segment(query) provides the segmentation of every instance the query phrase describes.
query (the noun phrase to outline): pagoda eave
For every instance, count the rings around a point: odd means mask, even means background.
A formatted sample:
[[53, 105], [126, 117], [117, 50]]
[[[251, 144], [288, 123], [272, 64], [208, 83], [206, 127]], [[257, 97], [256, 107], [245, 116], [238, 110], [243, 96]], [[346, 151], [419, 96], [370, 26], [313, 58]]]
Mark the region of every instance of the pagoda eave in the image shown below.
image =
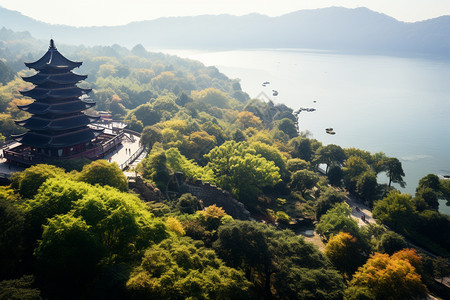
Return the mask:
[[39, 134], [35, 132], [29, 132], [19, 135], [13, 135], [12, 138], [16, 141], [28, 146], [39, 148], [64, 148], [73, 146], [89, 142], [94, 139], [98, 136], [103, 133], [103, 129], [94, 129], [85, 127], [87, 128], [79, 131], [58, 136], [51, 136], [43, 134]]
[[89, 76], [85, 75], [81, 75], [70, 73], [70, 75], [65, 75], [67, 74], [62, 75], [54, 74], [44, 74], [38, 73], [38, 74], [28, 77], [23, 77], [21, 78], [25, 81], [33, 84], [38, 85], [49, 83], [58, 84], [75, 84], [85, 79]]
[[39, 131], [47, 130], [54, 131], [60, 131], [78, 128], [88, 125], [96, 121], [101, 117], [97, 116], [90, 116], [83, 114], [77, 116], [55, 119], [47, 119], [40, 117], [33, 116], [27, 119], [23, 120], [16, 120], [15, 123], [20, 126], [21, 126], [30, 130]]
[[74, 98], [89, 94], [93, 89], [84, 89], [76, 87], [69, 87], [71, 88], [52, 89], [38, 88], [34, 88], [30, 90], [26, 91], [22, 91], [20, 92], [23, 96], [32, 98], [38, 100], [43, 100], [47, 98], [54, 99], [59, 99]]
[[53, 70], [62, 69], [68, 69], [70, 70], [77, 67], [81, 66], [83, 62], [75, 62], [68, 59], [58, 52], [56, 48], [51, 46], [47, 52], [38, 60], [34, 62], [26, 62], [25, 65], [29, 68], [34, 69], [38, 71], [43, 71], [47, 69], [55, 69]]
[[90, 108], [95, 106], [96, 104], [95, 102], [86, 100], [81, 100], [77, 99], [77, 101], [71, 102], [66, 102], [58, 104], [54, 104], [40, 103], [34, 102], [29, 104], [23, 105], [17, 107], [22, 110], [32, 114], [41, 115], [49, 113], [57, 114], [66, 113], [74, 113], [82, 111]]

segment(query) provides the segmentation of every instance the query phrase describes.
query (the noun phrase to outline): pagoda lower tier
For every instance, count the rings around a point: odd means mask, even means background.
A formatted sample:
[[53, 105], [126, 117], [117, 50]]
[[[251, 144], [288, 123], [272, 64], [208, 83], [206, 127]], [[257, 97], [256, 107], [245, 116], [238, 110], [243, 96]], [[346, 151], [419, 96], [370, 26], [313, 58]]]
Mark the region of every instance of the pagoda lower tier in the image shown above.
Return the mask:
[[[74, 131], [66, 132], [58, 134], [40, 133], [35, 131], [31, 132], [31, 131], [23, 134], [14, 136], [14, 138], [16, 141], [34, 148], [44, 148], [53, 150], [55, 149], [59, 150], [61, 154], [57, 154], [58, 156], [62, 156], [62, 151], [63, 149], [71, 147], [75, 145], [81, 145], [89, 143], [104, 131], [101, 129], [93, 129], [89, 127], [87, 127]], [[54, 155], [57, 153], [51, 153]]]
[[53, 117], [46, 115], [34, 115], [27, 119], [19, 121], [15, 121], [16, 124], [32, 131], [44, 131], [49, 132], [64, 131], [83, 127], [88, 125], [98, 120], [101, 116], [93, 116], [81, 113], [78, 114], [60, 117]]
[[[92, 160], [104, 158], [109, 153], [121, 145], [124, 135], [123, 131], [117, 134], [102, 133], [101, 130], [97, 130], [94, 134], [100, 134], [88, 142], [73, 144], [76, 139], [83, 140], [90, 136], [89, 131], [84, 131], [78, 132], [74, 135], [69, 135], [61, 136], [55, 139], [49, 140], [45, 136], [29, 135], [23, 138], [23, 143], [4, 149], [3, 154], [8, 163], [12, 163], [20, 165], [27, 166], [44, 163], [47, 164], [53, 164], [57, 162], [72, 159], [79, 159], [83, 158]], [[42, 140], [46, 140], [51, 144], [43, 144]], [[34, 143], [35, 147], [25, 144], [25, 142], [32, 144]], [[59, 147], [48, 147], [50, 145]]]

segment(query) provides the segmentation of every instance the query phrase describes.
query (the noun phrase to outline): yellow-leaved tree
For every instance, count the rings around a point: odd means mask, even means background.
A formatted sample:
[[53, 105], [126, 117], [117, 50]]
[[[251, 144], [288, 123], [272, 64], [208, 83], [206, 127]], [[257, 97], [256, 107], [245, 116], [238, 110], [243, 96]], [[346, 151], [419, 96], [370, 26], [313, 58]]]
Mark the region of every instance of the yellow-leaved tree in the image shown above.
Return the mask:
[[402, 250], [390, 256], [386, 254], [374, 253], [366, 263], [366, 264], [359, 268], [353, 277], [346, 292], [347, 299], [359, 299], [362, 294], [369, 296], [374, 299], [420, 299], [427, 294], [427, 290], [424, 284], [423, 284], [415, 266], [419, 266], [420, 258], [415, 254], [414, 250]]

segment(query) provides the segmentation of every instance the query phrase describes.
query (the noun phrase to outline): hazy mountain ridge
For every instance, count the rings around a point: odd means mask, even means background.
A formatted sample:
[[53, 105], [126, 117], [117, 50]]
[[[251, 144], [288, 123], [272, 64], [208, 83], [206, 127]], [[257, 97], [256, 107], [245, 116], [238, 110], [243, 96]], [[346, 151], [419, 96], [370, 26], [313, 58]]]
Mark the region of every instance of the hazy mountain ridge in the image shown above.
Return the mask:
[[47, 39], [51, 36], [63, 43], [91, 45], [111, 45], [116, 43], [130, 47], [139, 44], [153, 48], [302, 48], [311, 48], [350, 52], [416, 55], [450, 56], [450, 15], [419, 22], [411, 23], [401, 22], [389, 16], [364, 8], [350, 9], [337, 7], [293, 12], [279, 17], [272, 17], [256, 14], [242, 16], [220, 15], [205, 15], [193, 17], [167, 17], [154, 20], [134, 22], [121, 26], [83, 27], [74, 27], [62, 25], [52, 25], [29, 18], [18, 13], [0, 7], [0, 27], [5, 27], [17, 31], [29, 31], [34, 37]]

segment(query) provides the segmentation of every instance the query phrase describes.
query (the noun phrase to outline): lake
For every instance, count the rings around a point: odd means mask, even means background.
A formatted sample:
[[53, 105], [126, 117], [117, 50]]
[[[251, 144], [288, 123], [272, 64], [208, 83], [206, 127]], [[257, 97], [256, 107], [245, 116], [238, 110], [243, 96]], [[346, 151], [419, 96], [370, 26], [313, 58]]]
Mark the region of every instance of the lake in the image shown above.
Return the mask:
[[[299, 119], [300, 130], [308, 130], [314, 138], [325, 144], [335, 144], [345, 147], [354, 147], [367, 150], [373, 153], [381, 151], [390, 156], [399, 158], [402, 163], [405, 174], [406, 188], [400, 190], [413, 194], [420, 178], [430, 173], [439, 175], [450, 174], [450, 61], [443, 61], [428, 59], [364, 55], [348, 55], [319, 51], [296, 49], [269, 49], [262, 50], [205, 51], [189, 50], [163, 50], [163, 52], [198, 60], [207, 65], [213, 65], [230, 78], [240, 78], [242, 87], [252, 98], [269, 99], [276, 103], [284, 103], [295, 110], [301, 107], [316, 108], [315, 112], [301, 112]], [[440, 211], [450, 214], [450, 208], [442, 203]], [[329, 127], [334, 128], [336, 135], [329, 135], [324, 130]], [[386, 176], [379, 176], [379, 183], [387, 182]], [[278, 96], [272, 96], [272, 90], [278, 91]], [[261, 85], [266, 81], [271, 83], [265, 87]]]

